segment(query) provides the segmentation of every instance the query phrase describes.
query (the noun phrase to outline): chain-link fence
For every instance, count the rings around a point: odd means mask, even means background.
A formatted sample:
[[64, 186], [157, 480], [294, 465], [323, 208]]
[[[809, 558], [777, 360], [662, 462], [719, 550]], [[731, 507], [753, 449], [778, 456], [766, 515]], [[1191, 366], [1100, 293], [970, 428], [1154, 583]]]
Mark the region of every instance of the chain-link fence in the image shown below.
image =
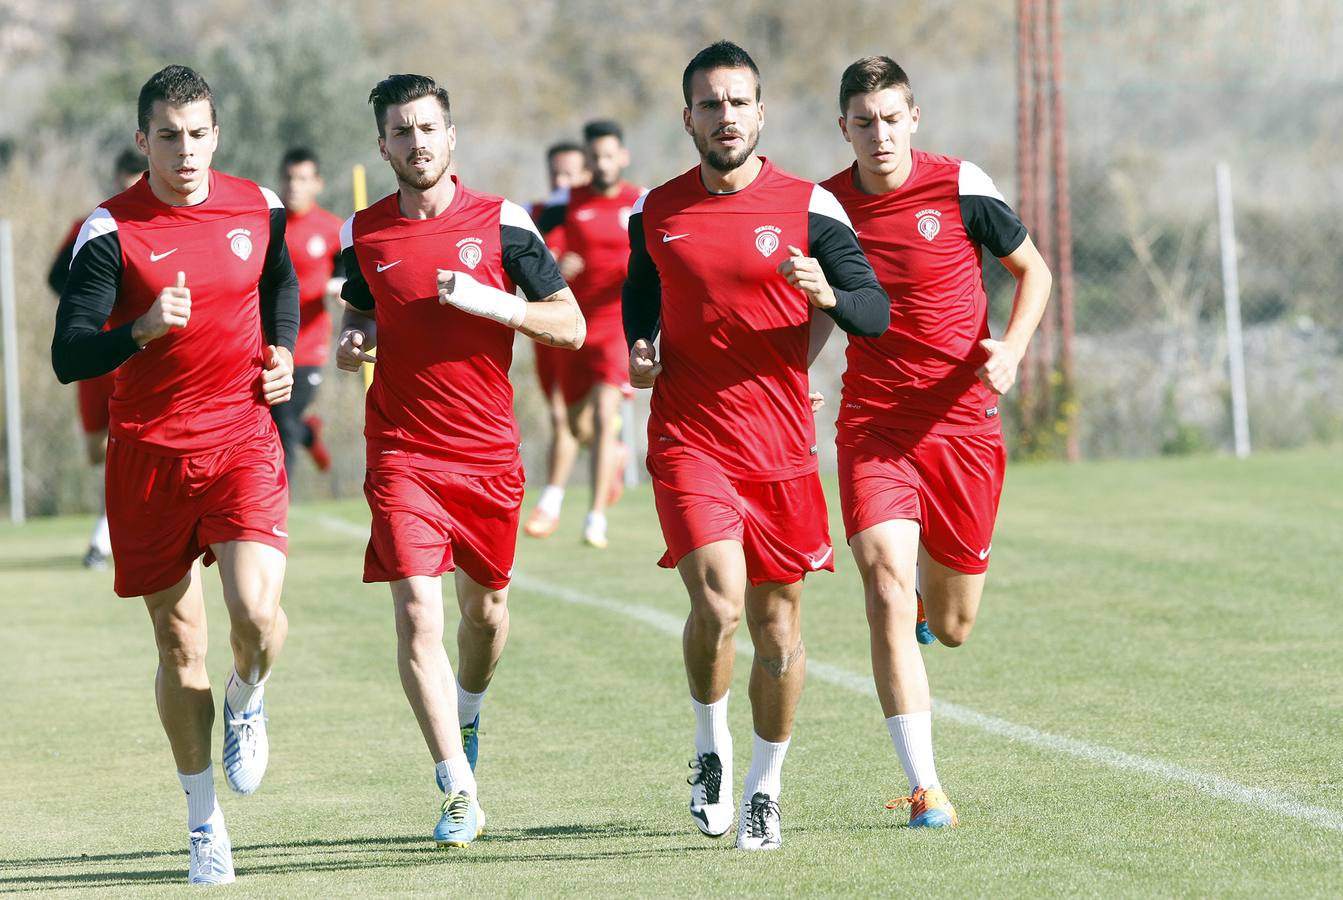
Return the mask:
[[[1261, 3], [1188, 0], [1124, 7], [1099, 0], [1061, 0], [1075, 319], [1071, 384], [1058, 381], [1058, 360], [1034, 381], [1054, 389], [1049, 409], [1026, 409], [1010, 395], [1006, 428], [1017, 454], [1060, 458], [1071, 434], [1084, 457], [1221, 450], [1231, 446], [1231, 420], [1213, 169], [1219, 159], [1231, 165], [1238, 242], [1250, 428], [1255, 450], [1343, 439], [1343, 261], [1338, 197], [1343, 191], [1343, 7], [1327, 0]], [[365, 127], [368, 72], [429, 70], [454, 86], [461, 167], [469, 183], [526, 201], [542, 194], [541, 147], [597, 114], [622, 117], [635, 162], [631, 178], [656, 185], [689, 167], [694, 156], [680, 128], [679, 66], [702, 45], [727, 33], [752, 50], [761, 65], [768, 118], [760, 149], [794, 172], [822, 180], [852, 159], [834, 128], [836, 84], [845, 64], [866, 53], [889, 53], [909, 69], [924, 117], [915, 145], [975, 160], [991, 174], [1010, 202], [1017, 203], [1014, 21], [1010, 4], [981, 0], [961, 4], [913, 3], [895, 19], [888, 4], [871, 0], [798, 3], [801, 16], [780, 16], [767, 0], [745, 0], [739, 16], [706, 4], [655, 2], [644, 12], [669, 24], [633, 40], [605, 0], [564, 4], [540, 0], [509, 20], [516, 34], [461, 44], [451, 72], [433, 62], [438, 20], [421, 20], [422, 41], [402, 59], [383, 19], [350, 21], [307, 40], [301, 32], [276, 37], [291, 16], [248, 18], [257, 39], [202, 62], [218, 93], [249, 98], [223, 121], [220, 168], [266, 181], [289, 127], [323, 150], [330, 162], [328, 207], [348, 215], [348, 163], [369, 162], [374, 197], [391, 186]], [[72, 389], [57, 385], [48, 352], [55, 304], [45, 286], [46, 267], [70, 221], [106, 193], [100, 159], [129, 133], [134, 90], [167, 50], [119, 57], [114, 33], [105, 58], [80, 34], [77, 20], [32, 14], [30, 32], [64, 21], [68, 58], [90, 61], [52, 82], [1, 79], [50, 100], [56, 119], [25, 108], [31, 134], [0, 136], [0, 216], [13, 221], [17, 263], [26, 491], [30, 515], [89, 508], [96, 501], [96, 474], [85, 462]], [[296, 497], [358, 495], [364, 467], [359, 379], [330, 371], [317, 400], [335, 460], [329, 475], [302, 466], [295, 484]], [[520, 341], [513, 370], [526, 464], [533, 477], [544, 471], [546, 424], [529, 348]], [[834, 340], [813, 369], [813, 381], [831, 401], [817, 421], [823, 465], [833, 465], [833, 423], [843, 362], [842, 341]], [[1011, 278], [991, 259], [984, 266], [996, 331], [1010, 308]], [[496, 88], [501, 48], [514, 39], [529, 50], [508, 56], [508, 83], [518, 89], [504, 101]], [[195, 12], [179, 10], [163, 18], [165, 45], [176, 28], [190, 30]], [[816, 54], [798, 58], [820, 19], [833, 23]], [[0, 47], [17, 48], [12, 25], [0, 22]], [[305, 80], [330, 80], [307, 105]], [[286, 50], [287, 69], [278, 73], [265, 57]], [[91, 16], [118, 4], [73, 6]], [[605, 48], [598, 61], [578, 34]], [[111, 85], [123, 109], [111, 116]]]

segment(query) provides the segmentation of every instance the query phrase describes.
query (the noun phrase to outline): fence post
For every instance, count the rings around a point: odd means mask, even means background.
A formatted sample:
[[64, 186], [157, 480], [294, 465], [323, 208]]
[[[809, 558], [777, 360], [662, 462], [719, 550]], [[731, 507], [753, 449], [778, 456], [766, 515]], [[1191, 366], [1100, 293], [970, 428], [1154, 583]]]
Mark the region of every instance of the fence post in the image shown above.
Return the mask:
[[3, 333], [7, 465], [11, 522], [23, 523], [26, 518], [22, 448], [22, 420], [19, 384], [18, 345], [11, 222], [0, 219], [0, 329]]
[[1244, 366], [1244, 353], [1239, 295], [1238, 269], [1229, 166], [1225, 161], [1217, 163], [1215, 168], [1222, 275], [1228, 347], [1228, 360], [1231, 392], [1235, 455], [1240, 458], [1249, 457], [1250, 445]]

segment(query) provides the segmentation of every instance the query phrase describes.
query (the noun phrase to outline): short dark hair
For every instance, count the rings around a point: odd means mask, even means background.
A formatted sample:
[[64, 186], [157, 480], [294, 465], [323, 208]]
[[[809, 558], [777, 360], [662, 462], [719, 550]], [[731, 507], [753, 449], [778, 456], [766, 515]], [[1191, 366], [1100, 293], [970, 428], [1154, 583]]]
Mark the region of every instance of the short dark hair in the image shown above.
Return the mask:
[[123, 149], [116, 157], [114, 163], [114, 172], [117, 177], [143, 173], [147, 167], [146, 159], [137, 149], [128, 147]]
[[209, 101], [212, 125], [217, 124], [217, 115], [214, 97], [210, 87], [203, 77], [189, 67], [178, 65], [168, 65], [149, 78], [140, 89], [137, 106], [137, 122], [140, 132], [147, 134], [154, 101], [160, 101], [173, 106], [179, 106], [204, 99]]
[[579, 144], [570, 140], [562, 140], [551, 145], [547, 148], [546, 155], [546, 159], [549, 164], [559, 154], [572, 152], [579, 153], [584, 153], [583, 147]]
[[906, 72], [892, 58], [885, 56], [869, 56], [860, 59], [849, 65], [841, 76], [839, 98], [841, 115], [847, 115], [847, 102], [857, 94], [873, 92], [896, 87], [902, 91], [909, 106], [914, 107], [913, 92]]
[[761, 96], [761, 82], [759, 69], [747, 51], [731, 41], [721, 40], [698, 52], [688, 64], [683, 74], [682, 83], [684, 99], [687, 107], [691, 106], [691, 83], [693, 75], [699, 71], [709, 71], [721, 68], [746, 68], [752, 72], [756, 81], [756, 100], [759, 101]]
[[369, 96], [369, 103], [372, 104], [379, 137], [385, 137], [385, 129], [384, 118], [386, 109], [390, 106], [407, 103], [433, 95], [442, 107], [446, 125], [452, 125], [449, 94], [446, 89], [438, 86], [432, 77], [413, 74], [393, 74], [376, 84]]
[[316, 152], [307, 146], [298, 145], [288, 148], [282, 157], [280, 165], [281, 172], [292, 166], [308, 162], [312, 163], [315, 171], [320, 172], [320, 160]]
[[613, 120], [603, 119], [590, 121], [583, 127], [583, 139], [585, 144], [590, 144], [597, 139], [605, 137], [614, 137], [623, 145], [623, 132], [619, 124]]

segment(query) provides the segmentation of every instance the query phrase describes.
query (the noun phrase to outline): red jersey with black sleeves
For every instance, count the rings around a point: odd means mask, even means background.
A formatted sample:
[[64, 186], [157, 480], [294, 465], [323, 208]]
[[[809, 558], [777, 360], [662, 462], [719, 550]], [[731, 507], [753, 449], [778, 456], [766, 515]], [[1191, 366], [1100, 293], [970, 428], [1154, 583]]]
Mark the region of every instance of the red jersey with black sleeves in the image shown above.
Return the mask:
[[[207, 199], [192, 206], [170, 206], [154, 196], [146, 177], [95, 210], [82, 226], [58, 309], [52, 362], [62, 382], [91, 378], [117, 369], [116, 385], [110, 404], [110, 435], [159, 456], [183, 456], [225, 447], [257, 432], [270, 418], [260, 387], [265, 345], [275, 344], [293, 349], [298, 323], [297, 280], [284, 243], [285, 213], [276, 194], [249, 181], [210, 171]], [[163, 288], [174, 285], [180, 271], [192, 296], [189, 323], [139, 347], [130, 334], [134, 321], [148, 311]]]
[[593, 191], [590, 185], [570, 189], [544, 212], [540, 225], [544, 234], [553, 222], [558, 238], [551, 246], [558, 253], [573, 252], [583, 259], [583, 268], [570, 285], [585, 316], [589, 341], [620, 340], [622, 335], [620, 297], [627, 270], [629, 253], [628, 224], [634, 206], [643, 192], [640, 187], [621, 181], [614, 196], [609, 197]]
[[650, 454], [674, 453], [681, 446], [715, 459], [731, 478], [771, 482], [805, 475], [816, 470], [815, 425], [808, 398], [807, 357], [812, 309], [806, 296], [776, 271], [793, 246], [818, 260], [835, 294], [837, 306], [827, 311], [844, 330], [876, 335], [887, 329], [889, 302], [859, 246], [846, 215], [829, 191], [782, 171], [762, 157], [762, 169], [750, 185], [731, 194], [712, 194], [703, 185], [698, 166], [643, 196], [631, 215], [629, 273], [622, 297], [627, 342], [661, 335], [660, 358], [663, 368], [654, 384], [649, 425]]
[[301, 214], [287, 212], [286, 243], [299, 283], [300, 323], [294, 358], [295, 366], [324, 366], [328, 360], [331, 342], [331, 324], [325, 301], [326, 287], [331, 278], [340, 274], [340, 246], [339, 235], [342, 219], [316, 205]]
[[341, 234], [346, 281], [341, 294], [349, 304], [374, 316], [377, 326], [377, 361], [373, 383], [367, 395], [365, 432], [369, 466], [399, 458], [422, 467], [448, 469], [467, 474], [498, 474], [517, 466], [519, 437], [508, 376], [515, 334], [510, 327], [438, 302], [437, 269], [465, 272], [484, 285], [511, 292], [520, 287], [530, 301], [542, 300], [567, 287], [528, 213], [515, 203], [465, 188], [453, 178], [457, 190], [448, 208], [435, 218], [412, 219], [401, 216], [398, 194], [390, 195], [345, 221]]
[[823, 183], [843, 205], [858, 233], [859, 240], [891, 300], [891, 327], [878, 338], [850, 337], [839, 417], [839, 424], [873, 424], [951, 434], [972, 434], [999, 430], [998, 397], [975, 376], [987, 357], [978, 342], [989, 337], [987, 302], [982, 280], [981, 247], [1000, 258], [1011, 254], [1026, 239], [1027, 231], [985, 172], [970, 162], [914, 150], [911, 174], [900, 188], [875, 196], [856, 187], [856, 164]]

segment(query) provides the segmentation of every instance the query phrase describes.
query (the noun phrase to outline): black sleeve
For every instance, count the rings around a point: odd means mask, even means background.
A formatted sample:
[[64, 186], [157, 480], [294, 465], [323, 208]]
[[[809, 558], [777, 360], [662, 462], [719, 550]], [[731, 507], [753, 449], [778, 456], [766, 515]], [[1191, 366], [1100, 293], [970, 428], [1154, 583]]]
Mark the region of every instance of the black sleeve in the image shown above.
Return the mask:
[[1000, 198], [976, 194], [961, 194], [960, 207], [963, 224], [970, 239], [985, 248], [997, 258], [1007, 257], [1022, 244], [1027, 235], [1027, 229], [1016, 214], [1005, 201]]
[[333, 278], [346, 278], [344, 255], [339, 246], [331, 258], [332, 267], [330, 277]]
[[286, 215], [283, 207], [271, 207], [270, 212], [270, 240], [258, 285], [262, 323], [267, 343], [287, 348], [292, 353], [295, 347], [299, 323], [299, 283], [290, 258], [285, 240]]
[[374, 309], [375, 301], [370, 288], [360, 268], [356, 253], [352, 245], [348, 246], [342, 245], [341, 257], [346, 279], [341, 290], [341, 297], [351, 306], [363, 312], [371, 314]]
[[58, 379], [64, 383], [98, 377], [112, 371], [141, 349], [131, 336], [132, 322], [106, 332], [103, 328], [113, 309], [121, 283], [123, 264], [118, 235], [115, 230], [87, 239], [73, 260], [58, 306], [52, 348], [52, 364]]
[[886, 331], [890, 323], [890, 301], [859, 244], [855, 232], [849, 224], [824, 213], [812, 211], [809, 215], [809, 229], [808, 238], [810, 255], [817, 259], [836, 299], [836, 306], [825, 311], [845, 333], [868, 337], [878, 337]]
[[563, 225], [567, 214], [567, 203], [559, 203], [546, 206], [537, 221], [537, 228], [542, 235], [546, 235], [552, 230]]
[[639, 338], [653, 342], [660, 331], [661, 283], [656, 266], [648, 252], [644, 238], [643, 213], [639, 212], [631, 215], [628, 226], [630, 253], [627, 271], [627, 277], [622, 289], [622, 310], [623, 324], [627, 345], [632, 347]]
[[504, 270], [512, 282], [521, 289], [529, 301], [543, 300], [568, 287], [560, 272], [554, 258], [531, 219], [521, 207], [504, 200], [500, 221], [501, 259]]
[[73, 256], [74, 240], [61, 247], [53, 261], [47, 277], [48, 284], [58, 297], [63, 293], [65, 285], [68, 279]]

